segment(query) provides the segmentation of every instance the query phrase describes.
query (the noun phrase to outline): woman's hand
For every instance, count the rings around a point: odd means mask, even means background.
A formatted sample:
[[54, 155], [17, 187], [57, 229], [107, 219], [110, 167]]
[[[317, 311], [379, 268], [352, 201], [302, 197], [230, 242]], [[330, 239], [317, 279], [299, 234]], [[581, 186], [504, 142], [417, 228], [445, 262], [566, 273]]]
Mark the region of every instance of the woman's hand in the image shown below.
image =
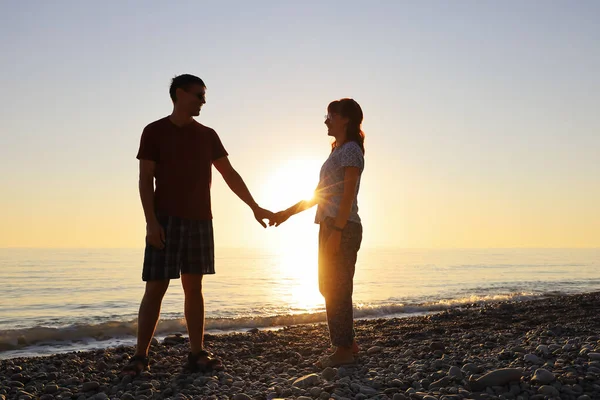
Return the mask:
[[281, 211], [274, 214], [272, 219], [270, 221], [269, 225], [272, 226], [276, 226], [276, 227], [280, 225], [284, 222], [292, 215], [288, 210], [283, 210], [285, 211]]

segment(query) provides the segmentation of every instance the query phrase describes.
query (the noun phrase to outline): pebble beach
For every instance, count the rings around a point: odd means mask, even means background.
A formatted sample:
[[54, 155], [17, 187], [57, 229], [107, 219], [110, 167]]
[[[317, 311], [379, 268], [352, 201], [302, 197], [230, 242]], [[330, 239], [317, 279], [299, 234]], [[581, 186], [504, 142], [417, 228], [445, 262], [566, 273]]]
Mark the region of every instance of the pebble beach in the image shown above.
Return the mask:
[[318, 358], [330, 351], [326, 324], [292, 326], [276, 331], [255, 329], [245, 333], [206, 335], [206, 347], [223, 360], [226, 370], [222, 372], [189, 374], [182, 369], [188, 352], [188, 339], [180, 335], [171, 335], [160, 341], [154, 340], [150, 352], [150, 369], [137, 377], [121, 376], [120, 372], [134, 349], [124, 346], [93, 351], [66, 353], [43, 357], [15, 358], [0, 361], [0, 399], [93, 399], [97, 400], [114, 399], [232, 399], [237, 400], [260, 399], [355, 399], [427, 400], [476, 399], [600, 399], [600, 292], [578, 295], [554, 296], [536, 300], [479, 305], [473, 304], [426, 316], [355, 321], [356, 337], [361, 349], [355, 364], [321, 370], [314, 366]]

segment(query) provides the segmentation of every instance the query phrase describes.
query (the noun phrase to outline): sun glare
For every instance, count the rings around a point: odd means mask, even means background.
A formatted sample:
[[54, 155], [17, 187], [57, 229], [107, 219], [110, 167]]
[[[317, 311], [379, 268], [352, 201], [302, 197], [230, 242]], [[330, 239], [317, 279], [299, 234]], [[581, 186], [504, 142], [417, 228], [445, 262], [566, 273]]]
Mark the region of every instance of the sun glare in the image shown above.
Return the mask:
[[307, 200], [312, 198], [316, 187], [318, 183], [320, 164], [313, 160], [291, 160], [273, 170], [264, 185], [265, 199], [275, 207], [282, 209], [286, 208], [301, 200]]
[[[288, 282], [287, 291], [280, 293], [283, 301], [291, 306], [291, 312], [309, 312], [319, 310], [323, 305], [323, 299], [318, 290], [317, 255], [318, 226], [314, 224], [314, 209], [293, 217], [280, 226], [271, 231], [270, 246], [279, 256], [277, 273], [282, 282]], [[265, 198], [275, 212], [287, 208], [301, 200], [307, 200], [312, 198], [318, 182], [319, 169], [322, 163], [312, 160], [293, 160], [285, 163], [271, 173], [263, 188]]]

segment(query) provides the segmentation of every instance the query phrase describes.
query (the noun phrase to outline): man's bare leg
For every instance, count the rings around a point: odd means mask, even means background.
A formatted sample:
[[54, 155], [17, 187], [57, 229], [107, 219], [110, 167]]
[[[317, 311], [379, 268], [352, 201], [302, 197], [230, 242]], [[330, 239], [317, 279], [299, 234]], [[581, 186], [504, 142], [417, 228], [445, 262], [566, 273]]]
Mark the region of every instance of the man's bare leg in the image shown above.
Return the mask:
[[204, 329], [205, 316], [203, 295], [202, 290], [202, 279], [203, 275], [197, 274], [182, 274], [181, 278], [185, 299], [185, 305], [184, 310], [190, 342], [190, 345], [192, 354], [197, 354], [203, 349]]
[[154, 335], [159, 318], [162, 301], [169, 285], [169, 280], [162, 280], [158, 281], [147, 281], [145, 291], [140, 307], [138, 317], [138, 322], [137, 343], [135, 355], [147, 356], [151, 341]]

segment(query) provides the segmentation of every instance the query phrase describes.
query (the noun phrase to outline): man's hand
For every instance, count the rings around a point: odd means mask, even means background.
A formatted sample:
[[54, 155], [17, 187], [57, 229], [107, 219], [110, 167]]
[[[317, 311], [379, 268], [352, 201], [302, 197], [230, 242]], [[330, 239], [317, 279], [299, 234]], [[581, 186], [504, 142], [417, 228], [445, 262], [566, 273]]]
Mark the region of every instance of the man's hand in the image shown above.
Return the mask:
[[257, 206], [253, 208], [253, 212], [256, 220], [266, 229], [267, 225], [264, 221], [266, 219], [270, 220], [269, 221], [269, 225], [272, 225], [272, 222], [274, 217], [274, 213], [270, 211]]
[[147, 243], [160, 250], [164, 249], [165, 245], [165, 233], [163, 228], [158, 221], [154, 221], [147, 223], [146, 230], [146, 239]]
[[276, 226], [276, 227], [280, 225], [288, 219], [291, 215], [286, 209], [285, 211], [281, 211], [274, 214], [273, 219], [270, 220], [269, 225], [272, 226]]
[[334, 230], [329, 236], [327, 239], [325, 246], [325, 253], [330, 256], [334, 256], [335, 255], [339, 252], [341, 241], [341, 236], [342, 236], [340, 231], [336, 231]]

